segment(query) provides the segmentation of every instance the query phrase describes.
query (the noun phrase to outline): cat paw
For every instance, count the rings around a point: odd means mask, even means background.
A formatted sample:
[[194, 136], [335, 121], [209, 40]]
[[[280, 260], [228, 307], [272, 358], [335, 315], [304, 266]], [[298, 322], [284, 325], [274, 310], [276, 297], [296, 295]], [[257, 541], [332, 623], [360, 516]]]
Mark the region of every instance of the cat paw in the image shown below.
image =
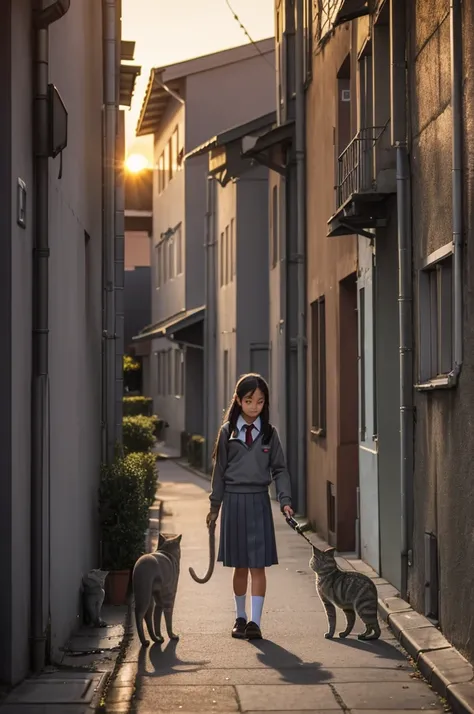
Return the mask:
[[150, 643], [148, 640], [146, 640], [141, 643], [144, 648], [145, 648], [149, 647]]
[[332, 634], [328, 632], [326, 633], [325, 633], [324, 637], [327, 639], [333, 639], [333, 634]]
[[348, 635], [348, 633], [344, 631], [339, 633], [338, 632], [338, 637], [342, 639], [346, 638]]
[[162, 644], [164, 641], [164, 637], [160, 635], [159, 636], [155, 636], [153, 639], [154, 642], [158, 644]]
[[367, 638], [367, 636], [363, 634], [359, 634], [358, 636], [358, 640], [365, 641]]
[[179, 640], [180, 636], [174, 633], [171, 633], [169, 636], [170, 640], [175, 640], [175, 641]]

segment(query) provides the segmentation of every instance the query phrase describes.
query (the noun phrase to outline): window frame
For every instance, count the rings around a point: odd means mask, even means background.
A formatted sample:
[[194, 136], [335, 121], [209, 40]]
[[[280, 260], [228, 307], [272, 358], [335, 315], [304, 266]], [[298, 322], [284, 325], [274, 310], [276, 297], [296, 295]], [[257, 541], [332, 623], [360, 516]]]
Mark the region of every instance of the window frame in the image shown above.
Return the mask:
[[326, 328], [326, 300], [324, 294], [311, 303], [311, 435], [317, 438], [326, 437], [327, 431], [327, 376], [326, 361], [327, 351]]
[[456, 381], [453, 377], [454, 365], [454, 254], [452, 241], [427, 256], [422, 262], [418, 272], [418, 306], [417, 355], [418, 381], [414, 386], [417, 391], [431, 391], [437, 388], [449, 388], [455, 386]]

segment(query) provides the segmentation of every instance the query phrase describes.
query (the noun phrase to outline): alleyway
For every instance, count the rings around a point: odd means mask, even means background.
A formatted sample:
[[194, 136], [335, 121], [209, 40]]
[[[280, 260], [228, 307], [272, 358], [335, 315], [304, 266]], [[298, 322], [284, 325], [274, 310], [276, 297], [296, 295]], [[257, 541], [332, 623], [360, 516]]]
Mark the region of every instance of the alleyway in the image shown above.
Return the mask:
[[[325, 641], [326, 622], [322, 606], [315, 592], [312, 575], [308, 568], [309, 552], [306, 543], [289, 529], [275, 509], [280, 566], [270, 569], [268, 576], [268, 591], [262, 626], [265, 640], [253, 643], [231, 639], [230, 634], [234, 619], [230, 572], [218, 565], [208, 585], [198, 585], [187, 572], [191, 564], [200, 575], [207, 569], [207, 534], [204, 524], [208, 506], [208, 484], [172, 462], [161, 462], [159, 496], [165, 503], [162, 531], [183, 534], [182, 565], [174, 628], [181, 638], [177, 644], [166, 641], [143, 652], [135, 635], [108, 700], [107, 712], [133, 712], [139, 714], [202, 712], [277, 712], [372, 711], [443, 711], [443, 706], [426, 684], [413, 676], [413, 671], [390, 632], [383, 625], [381, 641], [370, 644], [356, 640], [363, 624], [356, 625], [355, 634], [346, 640]], [[124, 704], [136, 686], [131, 710]]]

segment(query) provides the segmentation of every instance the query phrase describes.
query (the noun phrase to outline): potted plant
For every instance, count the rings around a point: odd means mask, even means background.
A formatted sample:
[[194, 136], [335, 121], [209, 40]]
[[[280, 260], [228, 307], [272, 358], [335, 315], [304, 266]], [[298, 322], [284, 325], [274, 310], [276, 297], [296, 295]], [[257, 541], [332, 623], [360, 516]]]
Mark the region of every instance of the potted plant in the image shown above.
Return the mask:
[[131, 571], [137, 559], [144, 551], [144, 536], [148, 523], [148, 512], [149, 502], [145, 490], [145, 468], [134, 459], [117, 457], [110, 466], [104, 466], [102, 470], [99, 497], [99, 506], [102, 543], [102, 569], [110, 571], [105, 583], [106, 601], [114, 605], [121, 605], [126, 603]]

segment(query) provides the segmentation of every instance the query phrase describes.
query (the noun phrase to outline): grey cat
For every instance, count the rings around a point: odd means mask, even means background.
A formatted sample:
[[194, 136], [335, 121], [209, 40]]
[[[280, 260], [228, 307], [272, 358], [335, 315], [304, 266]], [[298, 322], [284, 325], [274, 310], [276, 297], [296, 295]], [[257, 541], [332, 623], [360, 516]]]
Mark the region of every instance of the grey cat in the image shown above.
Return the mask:
[[109, 571], [105, 571], [98, 569], [93, 569], [83, 576], [82, 581], [82, 594], [83, 606], [84, 624], [96, 627], [105, 627], [108, 625], [101, 619], [101, 610], [105, 596], [104, 584]]
[[335, 559], [335, 548], [330, 548], [322, 551], [313, 546], [313, 554], [310, 560], [310, 567], [316, 574], [316, 588], [320, 598], [326, 610], [329, 630], [324, 636], [330, 640], [334, 635], [336, 624], [336, 606], [343, 610], [346, 618], [347, 625], [345, 630], [339, 633], [339, 637], [344, 638], [350, 634], [355, 624], [356, 613], [366, 626], [366, 630], [357, 637], [361, 640], [374, 640], [380, 637], [381, 632], [377, 616], [377, 602], [378, 598], [376, 586], [368, 576], [354, 571], [344, 571], [339, 568]]
[[179, 577], [180, 567], [181, 549], [180, 545], [182, 536], [167, 536], [160, 533], [156, 552], [141, 556], [135, 564], [132, 575], [135, 604], [136, 625], [140, 641], [143, 647], [147, 647], [150, 643], [145, 636], [143, 626], [143, 619], [145, 620], [150, 637], [154, 642], [161, 643], [165, 640], [161, 634], [161, 618], [163, 612], [169, 638], [176, 640], [180, 637], [172, 632], [172, 618]]

